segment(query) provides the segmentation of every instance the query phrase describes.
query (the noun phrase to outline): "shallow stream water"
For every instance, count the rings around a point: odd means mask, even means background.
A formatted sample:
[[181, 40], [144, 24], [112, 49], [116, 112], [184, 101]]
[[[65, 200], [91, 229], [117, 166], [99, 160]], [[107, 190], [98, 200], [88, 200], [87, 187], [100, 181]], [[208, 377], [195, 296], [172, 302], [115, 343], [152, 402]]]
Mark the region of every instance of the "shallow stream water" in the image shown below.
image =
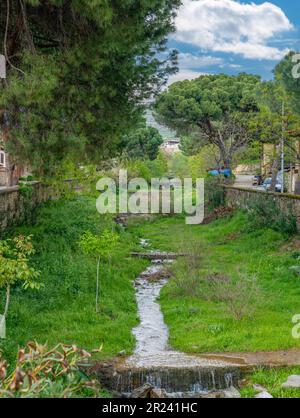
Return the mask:
[[[228, 367], [228, 363], [217, 360], [206, 359], [172, 350], [169, 346], [169, 331], [164, 319], [159, 303], [160, 290], [166, 285], [168, 280], [163, 277], [164, 266], [173, 260], [160, 260], [158, 256], [157, 259], [153, 260], [151, 266], [136, 279], [135, 286], [140, 324], [132, 330], [136, 340], [136, 348], [134, 354], [126, 360], [125, 364], [128, 372], [121, 376], [118, 383], [123, 392], [129, 392], [145, 383], [150, 383], [156, 388], [168, 391], [169, 397], [178, 396], [188, 397], [207, 390], [224, 389], [229, 388], [238, 377], [236, 370]], [[142, 240], [142, 246], [149, 245], [148, 241]], [[157, 279], [158, 275], [162, 278]]]

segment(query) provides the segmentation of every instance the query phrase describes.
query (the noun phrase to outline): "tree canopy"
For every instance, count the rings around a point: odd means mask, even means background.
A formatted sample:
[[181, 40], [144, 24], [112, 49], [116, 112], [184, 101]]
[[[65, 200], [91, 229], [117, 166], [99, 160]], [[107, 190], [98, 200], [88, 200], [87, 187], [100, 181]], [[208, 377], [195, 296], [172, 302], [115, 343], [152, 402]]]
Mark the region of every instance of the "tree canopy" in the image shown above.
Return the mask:
[[294, 112], [300, 113], [300, 55], [294, 52], [290, 52], [275, 68], [275, 74], [276, 80], [282, 84], [293, 106]]
[[176, 70], [176, 51], [166, 54], [166, 41], [168, 33], [174, 30], [173, 21], [180, 0], [79, 0], [5, 0], [0, 5], [1, 40], [9, 66], [8, 80], [0, 95], [0, 105], [4, 110], [2, 118], [2, 127], [6, 132], [9, 150], [18, 158], [29, 163], [42, 174], [49, 172], [66, 156], [81, 159], [96, 160], [115, 155], [120, 137], [140, 121], [144, 102], [159, 90], [169, 74]]
[[[230, 167], [234, 153], [249, 142], [247, 118], [259, 111], [256, 96], [256, 90], [261, 78], [253, 75], [241, 74], [235, 77], [222, 74], [203, 76], [191, 81], [177, 82], [170, 86], [168, 90], [160, 95], [155, 106], [158, 118], [170, 127], [176, 129], [178, 133], [184, 133], [196, 137], [201, 145], [212, 144], [216, 146], [219, 151], [219, 165]], [[188, 145], [189, 149], [194, 148]]]
[[153, 161], [157, 158], [159, 151], [160, 147], [163, 143], [163, 139], [161, 135], [157, 129], [152, 127], [142, 127], [135, 130], [129, 134], [123, 137], [122, 144], [121, 142], [122, 147], [123, 155], [128, 156], [130, 158], [135, 158], [148, 159]]

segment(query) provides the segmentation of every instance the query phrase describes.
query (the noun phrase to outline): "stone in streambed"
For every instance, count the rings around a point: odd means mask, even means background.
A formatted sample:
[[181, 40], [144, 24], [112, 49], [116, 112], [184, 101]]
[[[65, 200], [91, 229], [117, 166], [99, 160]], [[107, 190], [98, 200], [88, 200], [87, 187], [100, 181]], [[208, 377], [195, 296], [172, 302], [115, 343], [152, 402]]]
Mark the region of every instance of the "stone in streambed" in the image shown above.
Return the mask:
[[240, 392], [233, 386], [228, 389], [223, 391], [224, 394], [224, 398], [241, 398], [241, 396]]
[[285, 389], [300, 389], [300, 375], [293, 375], [289, 376], [286, 382], [282, 384], [282, 388]]
[[150, 398], [157, 399], [161, 399], [168, 398], [168, 396], [165, 390], [163, 389], [153, 389], [150, 393]]
[[134, 390], [131, 395], [131, 398], [138, 399], [146, 398], [150, 398], [151, 392], [153, 391], [154, 387], [150, 384], [146, 383], [141, 387]]

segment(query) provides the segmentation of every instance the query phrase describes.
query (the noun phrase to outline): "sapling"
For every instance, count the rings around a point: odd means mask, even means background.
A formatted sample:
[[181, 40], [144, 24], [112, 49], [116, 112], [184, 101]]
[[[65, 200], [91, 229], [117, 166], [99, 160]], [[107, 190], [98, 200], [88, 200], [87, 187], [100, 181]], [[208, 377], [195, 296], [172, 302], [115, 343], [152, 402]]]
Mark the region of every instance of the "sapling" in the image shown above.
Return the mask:
[[0, 241], [0, 288], [6, 289], [6, 301], [3, 315], [0, 315], [0, 338], [5, 338], [6, 324], [6, 320], [8, 313], [10, 302], [11, 287], [19, 282], [23, 282], [23, 289], [39, 289], [42, 285], [34, 280], [39, 277], [39, 272], [29, 266], [29, 259], [35, 253], [32, 241], [32, 236], [25, 237], [23, 236], [18, 236], [13, 239], [9, 239]]
[[96, 312], [99, 313], [99, 302], [100, 280], [100, 274], [101, 258], [105, 261], [110, 261], [111, 255], [117, 244], [119, 240], [119, 235], [113, 232], [106, 230], [100, 235], [95, 235], [88, 231], [84, 233], [80, 239], [79, 244], [82, 249], [85, 253], [94, 257], [97, 259], [97, 264], [96, 287]]

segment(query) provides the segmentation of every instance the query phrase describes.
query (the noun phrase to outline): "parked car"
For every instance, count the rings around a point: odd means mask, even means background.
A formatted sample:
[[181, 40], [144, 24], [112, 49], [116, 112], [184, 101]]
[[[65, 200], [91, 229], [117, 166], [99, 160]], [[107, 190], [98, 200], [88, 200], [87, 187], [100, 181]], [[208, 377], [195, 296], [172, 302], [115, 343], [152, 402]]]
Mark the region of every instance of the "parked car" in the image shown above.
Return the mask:
[[[272, 178], [270, 177], [264, 180], [262, 187], [259, 188], [259, 189], [267, 191], [270, 191], [272, 182]], [[278, 178], [275, 186], [275, 190], [276, 192], [281, 193], [282, 189], [282, 185], [279, 181], [279, 179]]]
[[263, 185], [262, 185], [265, 191], [269, 191], [271, 187], [272, 182], [272, 178], [268, 177], [270, 178], [266, 178], [263, 183]]

